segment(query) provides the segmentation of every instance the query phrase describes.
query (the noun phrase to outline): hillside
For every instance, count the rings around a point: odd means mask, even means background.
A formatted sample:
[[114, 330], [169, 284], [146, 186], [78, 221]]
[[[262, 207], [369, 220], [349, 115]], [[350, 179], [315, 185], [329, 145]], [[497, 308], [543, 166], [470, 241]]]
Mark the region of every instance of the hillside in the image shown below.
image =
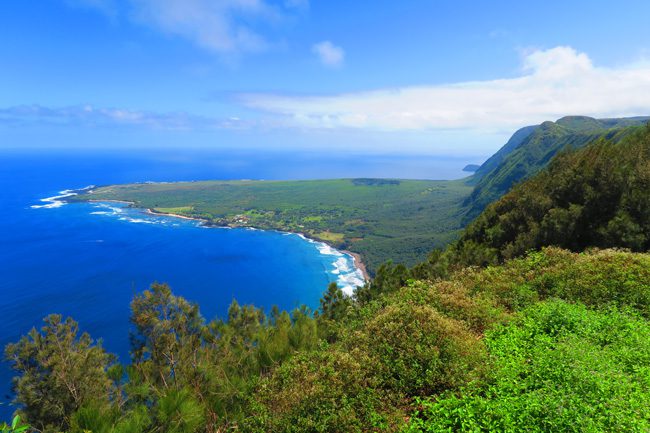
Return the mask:
[[631, 132], [631, 127], [643, 125], [649, 118], [594, 119], [582, 116], [568, 116], [553, 122], [548, 121], [536, 126], [529, 126], [518, 130], [502, 148], [479, 168], [469, 181], [475, 188], [464, 202], [467, 212], [467, 222], [474, 218], [490, 203], [502, 196], [515, 184], [530, 177], [546, 166], [555, 155], [562, 150], [579, 148], [601, 137], [617, 142]]
[[214, 226], [251, 227], [304, 233], [309, 237], [325, 241], [340, 249], [345, 249], [361, 254], [371, 274], [382, 263], [393, 258], [410, 265], [424, 259], [432, 247], [443, 247], [456, 238], [461, 228], [460, 210], [462, 201], [472, 189], [461, 181], [402, 180], [388, 179], [345, 179], [340, 180], [290, 181], [218, 181], [132, 184], [101, 187], [75, 197], [70, 200], [120, 200], [132, 202], [138, 207], [201, 219]]
[[650, 125], [627, 133], [625, 138], [601, 139], [577, 151], [561, 153], [550, 164], [547, 170], [520, 184], [503, 197], [491, 205], [468, 227], [454, 247], [461, 255], [474, 256], [477, 263], [487, 263], [518, 256], [545, 245], [554, 245], [577, 251], [590, 247], [622, 247], [642, 252], [650, 249]]

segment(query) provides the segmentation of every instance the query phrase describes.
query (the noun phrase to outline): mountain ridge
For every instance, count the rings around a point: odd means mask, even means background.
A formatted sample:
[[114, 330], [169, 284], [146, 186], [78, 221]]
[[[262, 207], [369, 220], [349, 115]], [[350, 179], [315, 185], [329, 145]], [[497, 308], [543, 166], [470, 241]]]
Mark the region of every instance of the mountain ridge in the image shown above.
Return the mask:
[[603, 138], [617, 142], [634, 130], [650, 120], [649, 116], [598, 119], [586, 116], [566, 116], [554, 121], [546, 121], [538, 125], [527, 126], [516, 131], [506, 144], [484, 163], [467, 182], [475, 188], [463, 204], [466, 209], [466, 223], [468, 223], [491, 203], [509, 191], [511, 187], [535, 174], [547, 165], [554, 156], [564, 149], [577, 149], [600, 138]]

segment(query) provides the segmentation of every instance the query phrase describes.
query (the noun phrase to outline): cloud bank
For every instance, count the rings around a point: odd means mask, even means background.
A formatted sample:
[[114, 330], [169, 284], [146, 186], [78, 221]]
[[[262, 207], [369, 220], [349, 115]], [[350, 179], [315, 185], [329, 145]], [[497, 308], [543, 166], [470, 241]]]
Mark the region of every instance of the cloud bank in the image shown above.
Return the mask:
[[617, 117], [650, 114], [650, 62], [640, 62], [615, 68], [596, 67], [587, 55], [567, 46], [561, 46], [550, 49], [534, 51], [524, 56], [521, 76], [513, 78], [429, 86], [418, 86], [325, 96], [289, 96], [273, 94], [246, 94], [239, 97], [245, 106], [270, 114], [282, 116], [296, 126], [305, 128], [345, 128], [385, 130], [496, 129], [511, 129], [573, 114], [587, 115], [597, 117]]

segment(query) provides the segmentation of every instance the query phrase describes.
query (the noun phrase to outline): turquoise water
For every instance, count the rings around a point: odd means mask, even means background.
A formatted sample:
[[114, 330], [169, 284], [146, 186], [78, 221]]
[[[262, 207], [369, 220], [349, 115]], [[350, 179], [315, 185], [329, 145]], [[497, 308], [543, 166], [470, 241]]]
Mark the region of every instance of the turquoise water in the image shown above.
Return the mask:
[[[152, 215], [114, 203], [73, 204], [58, 206], [41, 199], [61, 194], [63, 190], [103, 184], [143, 181], [256, 178], [275, 179], [343, 177], [391, 177], [448, 178], [461, 177], [466, 160], [384, 159], [366, 159], [365, 165], [354, 158], [283, 154], [135, 154], [0, 154], [0, 188], [3, 192], [0, 231], [0, 305], [3, 317], [0, 346], [16, 340], [52, 312], [71, 316], [80, 323], [81, 329], [102, 340], [108, 350], [119, 355], [122, 361], [128, 362], [129, 302], [134, 294], [145, 289], [154, 281], [169, 283], [175, 293], [199, 304], [204, 317], [224, 316], [232, 299], [266, 308], [276, 305], [283, 309], [291, 309], [303, 304], [316, 309], [322, 292], [331, 280], [349, 285], [359, 280], [350, 258], [323, 245], [305, 240], [297, 235], [254, 230], [206, 228], [195, 221]], [[7, 418], [12, 410], [8, 404], [11, 373], [4, 362], [0, 367], [0, 418]]]

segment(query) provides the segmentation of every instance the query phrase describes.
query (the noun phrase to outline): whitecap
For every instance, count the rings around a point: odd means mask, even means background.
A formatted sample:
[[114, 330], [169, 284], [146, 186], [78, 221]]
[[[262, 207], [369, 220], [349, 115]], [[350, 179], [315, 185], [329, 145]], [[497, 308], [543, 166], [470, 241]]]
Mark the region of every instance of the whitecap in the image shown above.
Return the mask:
[[340, 257], [344, 256], [344, 254], [330, 246], [324, 243], [317, 243], [317, 248], [322, 255], [329, 255], [333, 256]]
[[335, 281], [338, 287], [348, 296], [352, 296], [357, 287], [363, 286], [366, 282], [363, 272], [356, 265], [354, 257], [350, 254], [344, 253], [336, 249], [325, 243], [312, 240], [305, 237], [304, 235], [298, 234], [298, 236], [307, 241], [314, 244], [321, 255], [333, 258], [330, 269], [328, 269], [328, 273], [336, 277]]
[[120, 217], [119, 220], [134, 223], [155, 224], [159, 222], [151, 220], [136, 218], [134, 218], [126, 216], [124, 217]]
[[39, 201], [48, 204], [40, 205], [31, 205], [30, 207], [33, 209], [46, 208], [50, 209], [53, 208], [57, 208], [67, 204], [63, 199], [73, 196], [78, 195], [78, 192], [87, 190], [95, 187], [94, 185], [90, 185], [83, 188], [71, 190], [67, 189], [59, 192], [59, 195], [54, 196], [41, 199]]

